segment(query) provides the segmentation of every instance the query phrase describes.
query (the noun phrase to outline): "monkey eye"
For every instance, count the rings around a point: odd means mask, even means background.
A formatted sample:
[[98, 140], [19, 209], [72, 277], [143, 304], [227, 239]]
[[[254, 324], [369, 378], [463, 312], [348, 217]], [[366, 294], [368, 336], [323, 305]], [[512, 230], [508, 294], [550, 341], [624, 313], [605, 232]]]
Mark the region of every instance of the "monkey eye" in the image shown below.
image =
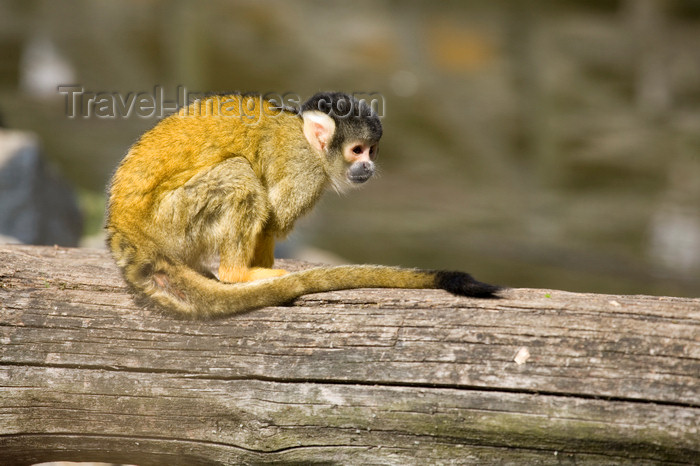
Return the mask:
[[352, 152], [359, 155], [360, 154], [363, 152], [362, 146], [358, 145], [352, 148]]
[[376, 157], [377, 151], [377, 146], [375, 145], [376, 146], [371, 146], [369, 150], [369, 155], [372, 160]]

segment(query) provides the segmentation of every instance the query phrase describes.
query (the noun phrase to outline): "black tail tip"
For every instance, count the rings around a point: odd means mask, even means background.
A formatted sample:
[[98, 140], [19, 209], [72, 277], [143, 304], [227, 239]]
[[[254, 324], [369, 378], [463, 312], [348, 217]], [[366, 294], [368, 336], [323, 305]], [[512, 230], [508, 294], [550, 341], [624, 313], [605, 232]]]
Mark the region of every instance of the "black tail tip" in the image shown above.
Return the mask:
[[502, 289], [502, 287], [477, 281], [472, 276], [467, 273], [455, 271], [437, 271], [435, 274], [435, 282], [436, 288], [443, 289], [454, 294], [463, 296], [483, 298], [491, 298], [496, 297], [495, 294]]

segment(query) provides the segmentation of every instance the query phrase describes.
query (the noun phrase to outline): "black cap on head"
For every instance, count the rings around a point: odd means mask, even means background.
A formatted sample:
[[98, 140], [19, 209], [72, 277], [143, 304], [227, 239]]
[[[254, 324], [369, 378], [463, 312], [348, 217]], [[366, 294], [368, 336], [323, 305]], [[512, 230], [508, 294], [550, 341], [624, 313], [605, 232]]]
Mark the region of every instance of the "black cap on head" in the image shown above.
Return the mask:
[[345, 141], [355, 139], [376, 142], [382, 137], [382, 126], [378, 116], [366, 102], [359, 100], [348, 94], [340, 92], [322, 92], [314, 95], [302, 105], [301, 112], [312, 111], [319, 111], [328, 115], [333, 119], [336, 125], [336, 130], [330, 148], [338, 148]]

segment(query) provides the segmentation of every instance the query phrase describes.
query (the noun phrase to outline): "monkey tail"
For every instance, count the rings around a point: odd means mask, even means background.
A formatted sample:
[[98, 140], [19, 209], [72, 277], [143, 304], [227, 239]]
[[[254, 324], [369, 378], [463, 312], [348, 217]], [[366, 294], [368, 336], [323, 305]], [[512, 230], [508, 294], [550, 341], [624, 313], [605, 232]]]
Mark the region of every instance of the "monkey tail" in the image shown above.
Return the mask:
[[156, 260], [148, 277], [142, 277], [140, 289], [161, 306], [186, 318], [210, 318], [227, 316], [265, 307], [284, 305], [305, 294], [355, 288], [418, 288], [443, 289], [457, 295], [475, 297], [492, 297], [501, 288], [474, 280], [469, 274], [459, 272], [433, 271], [369, 265], [326, 267], [304, 270], [279, 277], [244, 283], [229, 284], [204, 276], [187, 266], [164, 259]]
[[284, 305], [305, 294], [347, 289], [368, 288], [441, 289], [457, 295], [482, 298], [493, 297], [500, 287], [480, 282], [463, 272], [439, 271], [370, 265], [355, 265], [315, 268], [292, 273], [279, 277], [244, 283], [225, 283], [205, 276], [184, 264], [161, 255], [150, 241], [142, 237], [140, 244], [153, 247], [136, 248], [123, 233], [113, 231], [108, 238], [108, 243], [127, 282], [134, 288], [165, 309], [186, 318], [210, 318], [227, 316], [265, 307]]

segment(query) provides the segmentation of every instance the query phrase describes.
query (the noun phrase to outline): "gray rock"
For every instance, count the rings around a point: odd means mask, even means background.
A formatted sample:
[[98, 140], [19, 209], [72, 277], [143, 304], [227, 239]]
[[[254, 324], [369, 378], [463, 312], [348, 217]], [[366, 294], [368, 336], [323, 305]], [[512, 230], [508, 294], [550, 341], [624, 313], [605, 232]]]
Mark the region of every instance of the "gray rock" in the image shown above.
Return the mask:
[[47, 163], [42, 157], [38, 140], [33, 134], [19, 131], [0, 129], [0, 242], [16, 242], [47, 245], [76, 246], [82, 233], [82, 217], [73, 192], [69, 186]]

